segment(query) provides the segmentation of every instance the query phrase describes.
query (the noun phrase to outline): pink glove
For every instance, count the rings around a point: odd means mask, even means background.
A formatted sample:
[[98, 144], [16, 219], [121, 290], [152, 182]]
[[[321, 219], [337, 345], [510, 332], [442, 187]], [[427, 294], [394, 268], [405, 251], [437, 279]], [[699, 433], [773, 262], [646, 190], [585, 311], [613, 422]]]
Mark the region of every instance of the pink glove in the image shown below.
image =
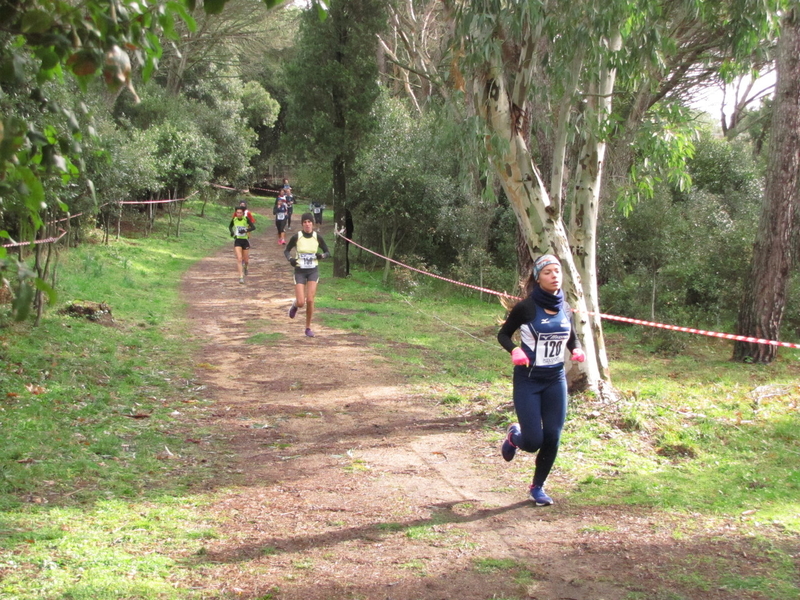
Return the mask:
[[586, 357], [584, 352], [581, 349], [577, 348], [576, 349], [572, 351], [571, 360], [582, 363], [583, 362], [584, 362]]
[[529, 364], [529, 360], [526, 354], [521, 348], [517, 347], [512, 350], [511, 355], [512, 361], [514, 365], [521, 366], [521, 365], [528, 366]]

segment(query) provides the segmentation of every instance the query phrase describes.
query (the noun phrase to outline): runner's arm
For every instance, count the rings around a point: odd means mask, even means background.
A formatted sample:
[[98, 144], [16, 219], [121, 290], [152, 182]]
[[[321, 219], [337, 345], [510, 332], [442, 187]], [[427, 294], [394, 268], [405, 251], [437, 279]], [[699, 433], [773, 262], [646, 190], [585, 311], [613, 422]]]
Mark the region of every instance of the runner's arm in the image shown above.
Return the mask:
[[291, 260], [291, 256], [290, 251], [295, 248], [297, 243], [297, 239], [299, 234], [299, 232], [291, 237], [289, 241], [286, 245], [284, 250], [284, 254], [287, 260]]
[[322, 250], [323, 254], [330, 255], [329, 249], [327, 245], [321, 236], [317, 235], [317, 239], [320, 249]]
[[574, 322], [574, 316], [570, 317], [571, 322], [571, 326], [570, 335], [566, 343], [567, 349], [571, 352], [575, 350], [582, 350], [582, 346], [579, 340], [576, 335], [575, 331]]
[[[515, 305], [511, 310], [506, 320], [501, 327], [497, 336], [498, 341], [504, 349], [510, 352], [516, 348], [516, 345], [511, 338], [516, 331], [526, 322], [530, 320], [528, 313], [528, 309], [526, 299]], [[535, 306], [534, 308], [534, 316], [535, 314]]]

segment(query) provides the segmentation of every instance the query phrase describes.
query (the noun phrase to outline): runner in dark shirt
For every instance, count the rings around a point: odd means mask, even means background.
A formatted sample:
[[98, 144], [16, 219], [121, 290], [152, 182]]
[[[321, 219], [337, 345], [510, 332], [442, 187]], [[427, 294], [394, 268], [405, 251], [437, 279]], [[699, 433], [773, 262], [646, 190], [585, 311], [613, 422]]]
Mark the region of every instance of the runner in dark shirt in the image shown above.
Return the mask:
[[[526, 287], [527, 297], [514, 306], [498, 333], [498, 341], [511, 355], [514, 366], [513, 379], [513, 399], [518, 422], [509, 425], [506, 440], [502, 443], [501, 454], [506, 461], [512, 461], [518, 449], [536, 454], [533, 481], [529, 489], [529, 497], [539, 506], [554, 504], [552, 499], [544, 491], [544, 484], [556, 459], [567, 408], [567, 389], [564, 362], [568, 350], [572, 360], [583, 362], [585, 356], [573, 331], [571, 309], [563, 300], [561, 264], [554, 255], [544, 255], [535, 261], [531, 276]], [[512, 334], [520, 332], [521, 344], [518, 348], [512, 340]]]

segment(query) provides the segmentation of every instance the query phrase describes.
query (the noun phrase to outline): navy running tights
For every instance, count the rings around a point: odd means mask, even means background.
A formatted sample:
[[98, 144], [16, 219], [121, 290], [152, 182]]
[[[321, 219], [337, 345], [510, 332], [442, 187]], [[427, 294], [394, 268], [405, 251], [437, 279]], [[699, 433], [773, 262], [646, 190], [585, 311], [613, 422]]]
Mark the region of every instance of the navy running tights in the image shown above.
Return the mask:
[[555, 461], [559, 448], [561, 432], [565, 422], [567, 406], [567, 387], [564, 371], [560, 369], [560, 376], [545, 381], [535, 376], [530, 378], [530, 368], [522, 366], [515, 366], [513, 378], [513, 399], [521, 433], [513, 436], [512, 442], [520, 449], [532, 453], [537, 452], [533, 484], [542, 487]]

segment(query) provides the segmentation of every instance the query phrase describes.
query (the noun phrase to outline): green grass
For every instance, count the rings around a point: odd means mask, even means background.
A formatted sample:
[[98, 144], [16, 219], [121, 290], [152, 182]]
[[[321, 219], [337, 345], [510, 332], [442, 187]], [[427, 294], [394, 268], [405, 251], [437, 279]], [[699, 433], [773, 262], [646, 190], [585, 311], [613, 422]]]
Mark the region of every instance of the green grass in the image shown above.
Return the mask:
[[[666, 575], [667, 588], [715, 586], [733, 590], [760, 590], [766, 599], [784, 600], [800, 595], [800, 583], [784, 565], [790, 563], [800, 526], [800, 353], [781, 349], [780, 359], [770, 366], [732, 363], [730, 342], [687, 335], [673, 346], [680, 351], [669, 355], [658, 338], [640, 328], [607, 326], [613, 382], [620, 393], [619, 403], [605, 405], [589, 394], [573, 394], [560, 452], [553, 476], [559, 491], [573, 506], [628, 505], [685, 517], [676, 527], [676, 538], [690, 539], [699, 535], [692, 518], [700, 516], [713, 528], [717, 522], [736, 523], [730, 537], [746, 545], [747, 553], [758, 551], [754, 538], [765, 537], [773, 543], [769, 553], [762, 554], [763, 568], [751, 574], [733, 576], [738, 559], [731, 559], [726, 569], [708, 569], [692, 564], [684, 576]], [[356, 270], [347, 280], [325, 279], [319, 289], [320, 317], [329, 325], [354, 331], [374, 340], [375, 348], [393, 360], [444, 411], [483, 415], [489, 441], [499, 442], [504, 426], [515, 418], [511, 404], [509, 358], [495, 340], [497, 327], [505, 312], [500, 306], [446, 293], [434, 282], [427, 293], [404, 296], [381, 288], [376, 276]], [[521, 482], [529, 478], [528, 466], [516, 464]], [[431, 535], [423, 526], [406, 534]], [[664, 591], [665, 597], [683, 597], [680, 592]]]
[[[210, 432], [189, 429], [183, 416], [207, 407], [202, 387], [193, 378], [194, 369], [214, 367], [190, 362], [196, 343], [188, 335], [178, 283], [182, 273], [201, 257], [229, 241], [225, 230], [230, 208], [209, 206], [204, 219], [189, 204], [180, 240], [156, 230], [152, 237], [82, 245], [61, 257], [59, 307], [74, 299], [109, 303], [117, 323], [111, 328], [48, 311], [40, 327], [2, 321], [0, 334], [0, 597], [25, 599], [64, 598], [201, 598], [204, 592], [189, 587], [196, 577], [185, 558], [206, 555], [208, 540], [227, 539], [224, 526], [203, 520], [204, 495], [193, 492], [218, 475]], [[648, 511], [656, 522], [668, 523], [674, 541], [683, 545], [723, 542], [736, 548], [692, 561], [677, 560], [663, 566], [657, 598], [687, 598], [704, 589], [729, 589], [732, 597], [756, 593], [768, 600], [786, 600], [799, 596], [795, 554], [800, 525], [800, 401], [798, 353], [781, 350], [781, 359], [771, 366], [732, 364], [728, 342], [688, 337], [675, 355], [665, 354], [665, 346], [638, 328], [607, 327], [613, 382], [621, 394], [618, 403], [600, 404], [589, 394], [573, 395], [551, 489], [576, 508], [610, 504]], [[378, 277], [355, 267], [352, 278], [333, 280], [330, 261], [323, 262], [317, 317], [326, 324], [362, 335], [409, 377], [434, 410], [483, 424], [487, 446], [500, 440], [505, 425], [515, 418], [511, 404], [510, 360], [494, 339], [503, 307], [456, 293], [439, 283], [419, 286], [412, 297], [381, 288]], [[416, 543], [463, 543], [442, 515], [419, 524], [380, 523], [375, 528]], [[522, 565], [486, 556], [473, 564], [480, 573], [507, 573], [524, 588], [540, 577]], [[263, 322], [250, 322], [248, 344], [274, 345], [281, 335], [264, 333]], [[579, 531], [586, 536], [618, 535], [614, 528], [600, 522]], [[522, 483], [530, 477], [530, 465], [517, 460], [508, 467]], [[351, 455], [341, 466], [351, 476], [370, 467]], [[401, 567], [424, 576], [427, 563], [413, 560]], [[282, 552], [273, 546], [262, 547], [262, 557]], [[312, 571], [313, 563], [296, 562], [298, 571]], [[296, 417], [320, 418], [319, 413], [299, 412]], [[287, 442], [269, 442], [275, 448], [288, 448]]]
[[[592, 396], [574, 396], [557, 467], [576, 483], [570, 491], [571, 501], [591, 503], [623, 503], [683, 511], [700, 511], [713, 515], [735, 515], [757, 506], [755, 520], [774, 523], [800, 533], [800, 399], [798, 353], [786, 352], [781, 361], [769, 366], [737, 364], [729, 361], [730, 343], [687, 335], [680, 354], [668, 358], [645, 346], [641, 328], [610, 329], [609, 341], [625, 351], [612, 364], [613, 381], [622, 394], [616, 406], [595, 406]], [[410, 376], [424, 382], [430, 395], [443, 405], [458, 411], [465, 404], [495, 403], [500, 410], [486, 421], [493, 429], [511, 420], [508, 355], [495, 340], [497, 325], [505, 313], [499, 304], [484, 303], [462, 296], [448, 297], [433, 284], [435, 294], [410, 297], [380, 289], [375, 276], [357, 271], [347, 280], [325, 279], [319, 290], [320, 317], [328, 324], [343, 328], [358, 321], [360, 332], [377, 339], [377, 350], [389, 349]]]
[[333, 280], [330, 276], [331, 265], [323, 263], [321, 280], [317, 298], [320, 318], [329, 326], [364, 334], [377, 339], [378, 348], [391, 353], [410, 375], [446, 383], [456, 379], [464, 384], [473, 386], [494, 382], [506, 376], [502, 368], [507, 363], [507, 354], [496, 342], [497, 319], [503, 315], [498, 303], [482, 303], [473, 298], [436, 292], [438, 284], [429, 292], [430, 296], [409, 296], [381, 289], [377, 278], [366, 272], [355, 270], [350, 278]]
[[775, 524], [800, 533], [800, 420], [796, 406], [800, 405], [797, 360], [791, 355], [771, 366], [746, 365], [728, 362], [729, 345], [721, 342], [692, 339], [687, 354], [670, 359], [637, 360], [634, 356], [613, 362], [615, 382], [623, 397], [615, 407], [606, 407], [606, 418], [586, 420], [586, 404], [577, 406], [568, 425], [562, 465], [579, 482], [572, 499], [595, 503], [621, 503], [650, 506], [672, 511], [697, 511], [716, 516], [732, 516], [755, 508], [751, 521]]
[[286, 337], [285, 334], [278, 332], [269, 333], [261, 332], [248, 337], [245, 341], [245, 343], [257, 345], [263, 345], [272, 346]]
[[[182, 432], [175, 413], [186, 414], [207, 406], [202, 387], [193, 379], [195, 342], [187, 333], [179, 287], [181, 274], [196, 261], [229, 240], [224, 225], [230, 208], [208, 205], [205, 218], [196, 217], [197, 206], [188, 206], [180, 239], [166, 237], [158, 225], [150, 239], [123, 239], [104, 246], [90, 233], [88, 243], [64, 253], [60, 260], [58, 306], [49, 309], [39, 327], [5, 321], [0, 329], [0, 523], [0, 598], [188, 598], [196, 595], [180, 583], [187, 573], [178, 568], [181, 553], [188, 548], [201, 552], [203, 541], [218, 535], [200, 517], [201, 496], [188, 500], [192, 488], [216, 476], [214, 460], [208, 460], [209, 443], [204, 431]], [[108, 303], [116, 323], [111, 327], [59, 314], [57, 309], [75, 300]], [[204, 441], [204, 451], [190, 437]]]

